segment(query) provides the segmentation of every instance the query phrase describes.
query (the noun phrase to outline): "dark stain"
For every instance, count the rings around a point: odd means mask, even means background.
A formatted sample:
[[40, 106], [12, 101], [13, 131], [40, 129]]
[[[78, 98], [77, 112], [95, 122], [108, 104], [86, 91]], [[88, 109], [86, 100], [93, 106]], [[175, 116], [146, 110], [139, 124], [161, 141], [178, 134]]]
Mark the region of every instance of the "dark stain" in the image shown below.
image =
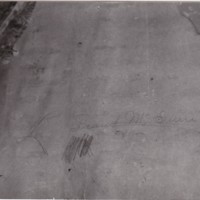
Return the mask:
[[149, 79], [152, 81], [155, 79], [152, 77]]
[[69, 168], [68, 171], [69, 173], [71, 170], [71, 168]]
[[78, 42], [78, 46], [81, 46], [82, 44], [82, 42]]
[[124, 138], [126, 134], [124, 131], [120, 130], [116, 130], [115, 133], [115, 135], [120, 136], [122, 138]]
[[[3, 46], [7, 48], [1, 49], [0, 54], [0, 60], [7, 60], [12, 57], [13, 53], [13, 48], [18, 39], [21, 37], [24, 31], [27, 27], [31, 16], [36, 4], [36, 2], [27, 2], [26, 4], [25, 2], [22, 10], [18, 8], [15, 13], [13, 18], [10, 20], [9, 21], [7, 17], [4, 21], [4, 23], [6, 23], [0, 27], [5, 29], [1, 35], [0, 41], [0, 45], [1, 47]], [[5, 25], [5, 27], [1, 27], [4, 26]], [[10, 11], [11, 13], [11, 8]]]
[[18, 2], [1, 2], [0, 5], [0, 24], [1, 26], [3, 22], [10, 13], [13, 8], [16, 4]]

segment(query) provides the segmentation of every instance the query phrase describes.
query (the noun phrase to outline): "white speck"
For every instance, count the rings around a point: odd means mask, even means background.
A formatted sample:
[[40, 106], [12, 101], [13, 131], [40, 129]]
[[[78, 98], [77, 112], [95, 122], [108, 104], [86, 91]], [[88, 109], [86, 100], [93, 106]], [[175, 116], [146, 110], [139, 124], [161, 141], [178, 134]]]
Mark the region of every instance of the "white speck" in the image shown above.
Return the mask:
[[15, 49], [13, 49], [13, 56], [15, 57], [19, 55], [19, 51]]

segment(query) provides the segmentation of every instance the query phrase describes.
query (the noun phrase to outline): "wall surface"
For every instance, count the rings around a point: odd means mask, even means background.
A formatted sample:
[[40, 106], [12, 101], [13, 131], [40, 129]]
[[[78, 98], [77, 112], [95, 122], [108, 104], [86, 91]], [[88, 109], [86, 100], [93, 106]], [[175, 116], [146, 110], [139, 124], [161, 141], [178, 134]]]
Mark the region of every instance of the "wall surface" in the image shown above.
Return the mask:
[[28, 28], [17, 44], [20, 53], [8, 66], [1, 66], [0, 77], [0, 198], [68, 198], [91, 199], [121, 199], [144, 200], [199, 200], [200, 194], [200, 61], [200, 36], [196, 33], [192, 24], [184, 17], [180, 13], [176, 3], [102, 3], [98, 2], [88, 3], [43, 2], [37, 3]]

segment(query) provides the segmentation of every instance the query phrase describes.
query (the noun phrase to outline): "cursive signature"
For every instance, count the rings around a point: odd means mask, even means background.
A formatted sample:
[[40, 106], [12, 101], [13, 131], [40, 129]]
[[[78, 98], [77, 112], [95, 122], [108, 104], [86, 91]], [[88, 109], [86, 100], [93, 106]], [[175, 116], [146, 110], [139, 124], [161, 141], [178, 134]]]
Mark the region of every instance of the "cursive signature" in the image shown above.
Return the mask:
[[179, 116], [175, 115], [171, 116], [166, 115], [163, 111], [155, 115], [149, 113], [132, 111], [128, 111], [119, 114], [113, 119], [109, 122], [103, 123], [96, 122], [98, 123], [92, 122], [94, 123], [87, 123], [82, 121], [78, 121], [74, 127], [71, 129], [85, 129], [83, 128], [89, 129], [105, 127], [110, 127], [121, 126], [132, 125], [151, 126], [159, 126], [164, 125], [169, 126], [179, 124], [184, 124], [196, 122], [196, 121], [193, 117], [189, 117], [184, 115], [183, 116]]

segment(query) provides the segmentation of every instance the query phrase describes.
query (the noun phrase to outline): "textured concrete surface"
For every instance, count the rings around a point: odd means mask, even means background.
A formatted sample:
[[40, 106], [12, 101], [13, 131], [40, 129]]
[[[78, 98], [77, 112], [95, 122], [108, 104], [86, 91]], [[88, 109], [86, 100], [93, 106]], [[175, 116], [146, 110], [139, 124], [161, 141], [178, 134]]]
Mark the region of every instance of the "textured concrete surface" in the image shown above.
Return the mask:
[[99, 199], [168, 200], [200, 200], [200, 109], [200, 37], [196, 33], [191, 23], [181, 15], [176, 3], [52, 3], [38, 3], [33, 14], [32, 22], [17, 45], [21, 55], [13, 59], [9, 66], [1, 66], [0, 77], [0, 101], [1, 105], [0, 138], [0, 198], [66, 198]]

